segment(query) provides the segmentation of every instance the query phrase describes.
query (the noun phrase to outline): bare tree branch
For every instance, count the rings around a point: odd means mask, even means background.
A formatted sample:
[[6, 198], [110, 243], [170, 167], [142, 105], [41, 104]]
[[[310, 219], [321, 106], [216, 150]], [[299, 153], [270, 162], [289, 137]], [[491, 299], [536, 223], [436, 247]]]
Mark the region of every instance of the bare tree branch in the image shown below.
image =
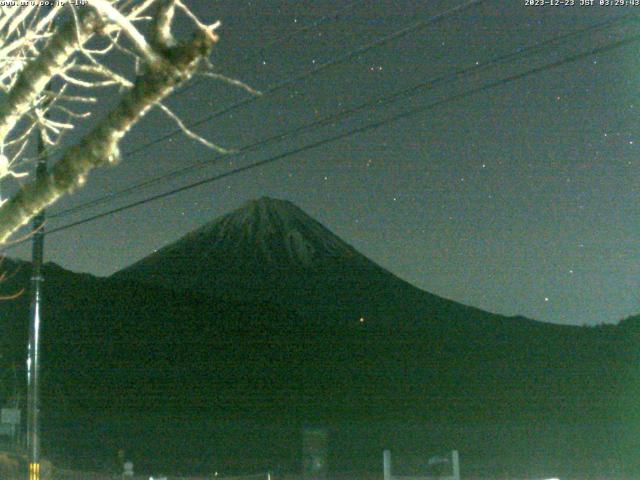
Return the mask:
[[221, 74], [209, 71], [200, 72], [200, 75], [206, 76], [214, 79], [228, 84], [232, 86], [240, 88], [253, 95], [257, 96], [261, 96], [263, 92], [256, 90], [247, 84], [237, 79], [232, 78]]
[[151, 41], [156, 47], [165, 48], [169, 48], [175, 46], [175, 40], [172, 35], [171, 30], [171, 25], [175, 12], [175, 0], [161, 0], [157, 14], [154, 19], [152, 26]]
[[[0, 207], [0, 242], [4, 242], [14, 232], [45, 207], [55, 202], [58, 198], [83, 184], [89, 172], [97, 167], [119, 161], [119, 142], [135, 123], [142, 118], [150, 108], [159, 103], [179, 85], [190, 78], [197, 70], [202, 60], [208, 56], [217, 38], [214, 31], [215, 24], [199, 30], [193, 41], [181, 44], [162, 52], [160, 60], [153, 65], [148, 66], [143, 75], [137, 78], [132, 89], [125, 93], [121, 101], [98, 125], [77, 144], [67, 149], [46, 178], [26, 184], [21, 191]], [[44, 76], [53, 69], [49, 65], [44, 73], [39, 76]], [[50, 60], [47, 64], [58, 63], [54, 60]], [[94, 26], [93, 22], [83, 20]]]
[[226, 154], [233, 153], [234, 151], [226, 149], [211, 142], [189, 129], [179, 117], [175, 113], [162, 103], [158, 103], [158, 107], [170, 118], [175, 122], [185, 135], [189, 136], [188, 137], [221, 154]]
[[145, 38], [129, 20], [109, 2], [105, 0], [89, 0], [89, 4], [92, 6], [105, 18], [119, 26], [128, 37], [138, 50], [142, 56], [150, 65], [160, 61], [161, 59], [147, 42]]
[[0, 101], [0, 145], [4, 144], [8, 135], [24, 114], [30, 110], [47, 85], [55, 75], [63, 71], [64, 65], [72, 54], [77, 50], [77, 39], [86, 40], [93, 34], [99, 23], [98, 16], [87, 10], [80, 18], [77, 32], [75, 22], [69, 22], [55, 34], [51, 38], [46, 48], [20, 72], [16, 81], [7, 96]]

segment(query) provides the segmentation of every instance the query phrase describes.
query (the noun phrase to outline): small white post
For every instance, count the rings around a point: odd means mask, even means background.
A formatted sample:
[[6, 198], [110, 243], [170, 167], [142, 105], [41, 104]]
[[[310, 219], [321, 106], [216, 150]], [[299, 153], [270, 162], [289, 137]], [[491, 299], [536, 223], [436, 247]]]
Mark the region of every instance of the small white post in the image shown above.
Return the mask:
[[459, 457], [459, 453], [457, 450], [453, 450], [452, 453], [452, 461], [453, 479], [456, 480], [460, 480], [460, 474]]
[[130, 461], [126, 461], [123, 466], [123, 476], [122, 474], [123, 479], [131, 478], [134, 476], [134, 472], [133, 467], [134, 469], [134, 464]]
[[391, 460], [391, 454], [390, 450], [384, 450], [383, 453], [383, 474], [384, 480], [392, 480], [392, 472], [391, 467], [392, 469]]

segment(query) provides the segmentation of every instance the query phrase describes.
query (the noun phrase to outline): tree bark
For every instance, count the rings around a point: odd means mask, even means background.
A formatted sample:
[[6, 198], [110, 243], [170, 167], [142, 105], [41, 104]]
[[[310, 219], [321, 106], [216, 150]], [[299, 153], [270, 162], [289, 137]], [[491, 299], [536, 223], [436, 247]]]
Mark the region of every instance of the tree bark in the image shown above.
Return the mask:
[[133, 125], [145, 115], [148, 110], [167, 96], [179, 85], [193, 75], [200, 61], [208, 56], [217, 38], [212, 32], [200, 32], [192, 42], [171, 48], [161, 53], [162, 60], [148, 66], [144, 74], [137, 79], [132, 89], [125, 95], [117, 106], [89, 133], [77, 144], [68, 148], [46, 177], [27, 184], [0, 208], [0, 243], [6, 241], [9, 236], [45, 207], [53, 203], [63, 195], [83, 184], [89, 172], [97, 167], [117, 162], [119, 158], [119, 142]]
[[12, 89], [0, 103], [0, 145], [4, 144], [12, 129], [18, 122], [33, 106], [51, 79], [62, 70], [71, 55], [78, 50], [78, 41], [84, 43], [92, 36], [100, 21], [96, 13], [88, 11], [80, 16], [77, 26], [74, 21], [70, 21], [59, 30], [52, 38], [48, 46], [31, 62], [21, 72]]

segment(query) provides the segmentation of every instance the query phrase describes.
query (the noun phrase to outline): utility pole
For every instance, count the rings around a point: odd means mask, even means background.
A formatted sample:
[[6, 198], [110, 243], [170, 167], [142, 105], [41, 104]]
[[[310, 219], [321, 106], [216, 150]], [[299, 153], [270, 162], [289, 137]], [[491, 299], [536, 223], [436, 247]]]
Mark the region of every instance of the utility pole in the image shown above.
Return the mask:
[[[30, 312], [29, 335], [27, 366], [27, 381], [28, 385], [27, 400], [27, 444], [29, 467], [28, 480], [40, 480], [40, 428], [39, 421], [40, 399], [39, 377], [40, 363], [40, 329], [43, 274], [42, 270], [44, 249], [44, 231], [45, 213], [44, 209], [33, 219], [32, 242], [32, 266], [30, 300]], [[47, 176], [47, 154], [43, 134], [39, 133], [37, 150], [38, 158], [36, 169], [36, 181], [40, 181]]]

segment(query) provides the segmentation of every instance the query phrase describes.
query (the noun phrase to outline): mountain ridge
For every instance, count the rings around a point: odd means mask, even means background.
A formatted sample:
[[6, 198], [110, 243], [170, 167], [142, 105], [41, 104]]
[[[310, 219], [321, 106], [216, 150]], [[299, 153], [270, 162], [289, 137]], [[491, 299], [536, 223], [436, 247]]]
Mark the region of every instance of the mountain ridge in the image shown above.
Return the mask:
[[[130, 271], [154, 258], [169, 254], [191, 243], [197, 243], [206, 255], [213, 247], [227, 249], [225, 259], [246, 261], [250, 259], [274, 269], [284, 264], [308, 268], [327, 259], [339, 257], [365, 259], [357, 250], [334, 234], [291, 202], [262, 196], [260, 199], [250, 201], [232, 212], [222, 215], [187, 234], [170, 244], [114, 274], [118, 275], [122, 272]], [[241, 247], [240, 254], [235, 255], [229, 244], [236, 248]], [[241, 249], [251, 244], [252, 250]], [[366, 259], [366, 263], [374, 263], [370, 260]]]
[[[335, 465], [370, 465], [383, 443], [401, 441], [411, 449], [419, 449], [411, 430], [401, 435], [392, 429], [356, 439], [349, 429], [356, 422], [368, 431], [381, 421], [405, 425], [432, 425], [429, 438], [447, 429], [484, 427], [474, 438], [494, 438], [479, 451], [470, 437], [454, 432], [440, 440], [464, 451], [466, 472], [476, 460], [518, 467], [523, 457], [502, 458], [500, 452], [511, 451], [514, 437], [527, 452], [554, 451], [549, 461], [558, 465], [575, 456], [575, 444], [594, 459], [606, 454], [613, 439], [630, 452], [633, 443], [623, 444], [617, 425], [624, 424], [630, 439], [636, 438], [635, 405], [638, 393], [638, 328], [633, 318], [622, 327], [584, 328], [495, 315], [418, 290], [331, 237], [331, 233], [300, 216], [298, 221], [280, 217], [300, 214], [285, 203], [278, 212], [248, 211], [229, 219], [223, 229], [217, 220], [151, 257], [150, 270], [99, 278], [46, 264], [43, 303], [43, 436], [51, 449], [60, 448], [64, 437], [68, 451], [92, 455], [107, 443], [114, 452], [123, 446], [158, 466], [176, 456], [186, 463], [195, 451], [212, 456], [211, 432], [218, 427], [218, 446], [236, 442], [238, 453], [220, 453], [218, 462], [247, 466], [241, 459], [254, 458], [253, 469], [271, 469], [273, 458], [290, 470], [296, 466], [299, 441], [290, 431], [311, 424], [329, 425], [342, 439], [331, 462]], [[0, 364], [6, 378], [13, 365], [23, 365], [27, 334], [28, 294], [0, 305]], [[254, 427], [235, 427], [249, 419], [268, 425], [271, 430], [256, 447], [247, 446]], [[5, 293], [29, 286], [29, 269], [25, 263], [7, 283]], [[302, 248], [291, 248], [278, 242], [293, 228], [301, 234]], [[496, 423], [517, 425], [505, 439], [494, 434]], [[560, 445], [545, 433], [552, 427], [561, 431], [566, 444]], [[518, 425], [546, 425], [538, 433], [518, 432]], [[257, 459], [250, 456], [261, 449], [277, 453]], [[155, 268], [162, 281], [155, 283], [146, 275]], [[221, 245], [211, 241], [215, 232], [223, 232]], [[251, 242], [259, 237], [265, 248], [253, 249]], [[287, 268], [273, 268], [270, 262], [282, 260]], [[584, 433], [571, 430], [573, 424], [585, 425]], [[589, 419], [596, 419], [607, 428], [593, 427]], [[307, 232], [323, 236], [320, 240], [303, 236]], [[84, 418], [88, 426], [79, 426], [77, 418]], [[11, 379], [0, 378], [0, 387]]]
[[304, 315], [321, 316], [348, 323], [372, 317], [405, 318], [405, 325], [416, 325], [427, 314], [434, 318], [447, 316], [459, 319], [465, 316], [481, 319], [487, 316], [528, 323], [537, 321], [520, 316], [508, 317], [487, 312], [419, 289], [375, 263], [289, 201], [262, 197], [208, 223], [154, 253], [115, 273], [109, 278], [130, 279], [150, 284], [175, 285], [205, 292], [210, 289], [223, 297], [238, 300], [267, 299], [271, 302], [298, 310]]

